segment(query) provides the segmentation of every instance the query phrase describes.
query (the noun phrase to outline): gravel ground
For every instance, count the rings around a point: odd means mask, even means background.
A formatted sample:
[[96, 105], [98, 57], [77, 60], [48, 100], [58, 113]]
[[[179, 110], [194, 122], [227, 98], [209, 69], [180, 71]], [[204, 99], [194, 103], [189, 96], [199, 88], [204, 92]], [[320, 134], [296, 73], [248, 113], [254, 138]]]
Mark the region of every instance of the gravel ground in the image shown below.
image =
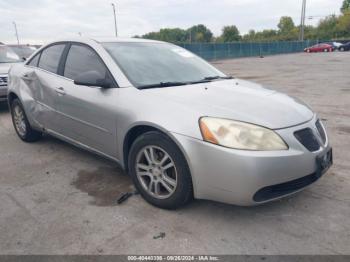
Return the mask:
[[151, 207], [139, 196], [134, 196], [121, 205], [115, 205], [118, 194], [132, 189], [130, 179], [113, 163], [50, 137], [46, 137], [38, 143], [28, 144], [21, 142], [15, 135], [8, 110], [4, 103], [0, 108], [0, 254], [7, 254], [222, 254], [350, 254], [350, 180], [349, 176], [350, 162], [350, 79], [349, 75], [350, 53], [335, 53], [326, 54], [300, 54], [219, 61], [212, 62], [228, 74], [262, 83], [269, 87], [304, 100], [324, 119], [334, 150], [335, 163], [331, 170], [319, 181], [301, 193], [273, 203], [255, 207], [239, 207], [207, 201], [196, 201], [181, 210], [167, 211]]

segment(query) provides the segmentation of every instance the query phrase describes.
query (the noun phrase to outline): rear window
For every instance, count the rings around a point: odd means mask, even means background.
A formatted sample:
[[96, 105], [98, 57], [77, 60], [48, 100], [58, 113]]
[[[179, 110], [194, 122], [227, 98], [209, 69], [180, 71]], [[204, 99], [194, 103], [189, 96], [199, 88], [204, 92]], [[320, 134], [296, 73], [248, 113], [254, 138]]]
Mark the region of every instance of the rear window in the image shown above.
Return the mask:
[[63, 51], [65, 47], [65, 44], [57, 44], [59, 45], [54, 45], [47, 48], [43, 50], [40, 59], [39, 64], [39, 68], [46, 70], [53, 73], [57, 73], [60, 60]]

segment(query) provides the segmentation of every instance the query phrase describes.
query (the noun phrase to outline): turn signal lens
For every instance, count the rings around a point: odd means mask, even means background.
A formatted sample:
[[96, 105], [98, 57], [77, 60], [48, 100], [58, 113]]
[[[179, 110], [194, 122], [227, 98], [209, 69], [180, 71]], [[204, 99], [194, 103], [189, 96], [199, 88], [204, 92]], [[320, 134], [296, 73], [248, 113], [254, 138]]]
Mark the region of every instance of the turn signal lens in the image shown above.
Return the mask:
[[205, 141], [210, 142], [215, 144], [219, 144], [218, 141], [212, 133], [204, 122], [205, 121], [200, 121], [200, 127], [202, 134], [203, 137]]

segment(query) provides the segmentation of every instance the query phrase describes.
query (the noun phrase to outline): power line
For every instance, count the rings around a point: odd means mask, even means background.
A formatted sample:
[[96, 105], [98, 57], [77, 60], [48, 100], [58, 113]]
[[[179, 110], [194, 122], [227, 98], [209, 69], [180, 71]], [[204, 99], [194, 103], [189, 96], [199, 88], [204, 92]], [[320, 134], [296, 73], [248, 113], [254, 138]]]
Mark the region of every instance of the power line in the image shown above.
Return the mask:
[[[311, 20], [315, 18], [325, 18], [329, 17], [336, 16], [336, 14], [333, 14], [329, 15], [311, 15], [307, 17], [310, 21]], [[341, 16], [346, 16], [350, 15], [350, 13], [346, 13], [344, 14], [339, 15]]]

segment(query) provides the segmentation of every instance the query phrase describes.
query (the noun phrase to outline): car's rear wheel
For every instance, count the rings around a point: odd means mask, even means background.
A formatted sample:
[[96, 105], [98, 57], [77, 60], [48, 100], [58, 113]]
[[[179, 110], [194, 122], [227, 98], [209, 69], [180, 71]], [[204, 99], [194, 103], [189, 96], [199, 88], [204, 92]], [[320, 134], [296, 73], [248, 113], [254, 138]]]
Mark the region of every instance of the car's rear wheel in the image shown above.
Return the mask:
[[341, 47], [339, 50], [343, 52], [345, 51], [344, 47]]
[[42, 137], [42, 133], [33, 129], [31, 127], [24, 110], [22, 105], [19, 99], [14, 99], [11, 104], [11, 112], [12, 120], [15, 130], [17, 134], [20, 138], [21, 139], [26, 142], [33, 142], [38, 140]]
[[324, 49], [324, 52], [328, 52], [330, 50], [328, 49]]
[[187, 162], [181, 151], [173, 141], [165, 135], [159, 132], [152, 131], [144, 134], [137, 138], [133, 144], [130, 151], [128, 164], [130, 174], [137, 189], [147, 202], [158, 207], [168, 209], [175, 209], [184, 205], [190, 201], [193, 195], [192, 184], [192, 180]]

